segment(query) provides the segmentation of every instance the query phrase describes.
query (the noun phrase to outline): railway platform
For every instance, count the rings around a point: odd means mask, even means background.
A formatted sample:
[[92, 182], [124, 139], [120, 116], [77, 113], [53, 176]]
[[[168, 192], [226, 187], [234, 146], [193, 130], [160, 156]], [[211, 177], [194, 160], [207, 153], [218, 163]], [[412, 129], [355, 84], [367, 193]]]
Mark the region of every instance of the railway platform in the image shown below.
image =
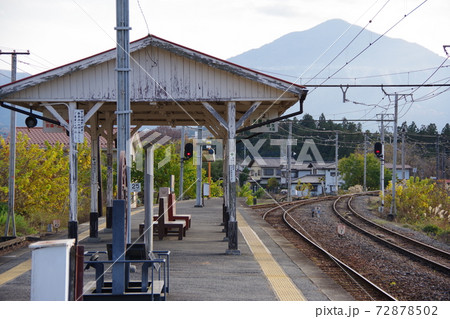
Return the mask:
[[[224, 240], [225, 234], [222, 230], [222, 199], [205, 199], [205, 207], [194, 207], [196, 202], [190, 200], [177, 202], [177, 210], [178, 214], [189, 213], [192, 217], [192, 225], [183, 239], [179, 241], [176, 235], [167, 237], [161, 240], [154, 236], [154, 250], [170, 250], [170, 291], [166, 300], [171, 301], [266, 301], [289, 300], [299, 301], [303, 300], [316, 301], [352, 301], [352, 297], [304, 256], [282, 236], [242, 202], [238, 200], [237, 207], [237, 216], [239, 229], [238, 240], [240, 255], [227, 255], [228, 242]], [[25, 247], [0, 257], [0, 300], [30, 300], [31, 264], [31, 250]], [[104, 229], [104, 218], [99, 219], [99, 240], [88, 239], [89, 225], [85, 224], [79, 226], [79, 244], [84, 246], [86, 251], [105, 251], [107, 243], [111, 242], [112, 232]], [[137, 208], [132, 211], [132, 241], [143, 242], [139, 237], [139, 225], [144, 219], [144, 208]], [[84, 271], [84, 287], [86, 292], [93, 287], [94, 269]], [[58, 238], [66, 238], [67, 234], [61, 231]]]

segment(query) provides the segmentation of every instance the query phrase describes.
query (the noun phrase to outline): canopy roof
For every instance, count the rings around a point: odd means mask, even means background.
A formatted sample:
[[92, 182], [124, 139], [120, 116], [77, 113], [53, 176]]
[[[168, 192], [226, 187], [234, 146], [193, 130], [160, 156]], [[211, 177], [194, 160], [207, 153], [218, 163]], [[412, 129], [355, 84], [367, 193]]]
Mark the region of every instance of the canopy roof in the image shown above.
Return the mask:
[[[253, 106], [253, 117], [266, 112], [273, 117], [279, 116], [300, 100], [304, 100], [307, 90], [302, 86], [273, 77], [202, 53], [152, 35], [130, 43], [130, 98], [132, 112], [131, 125], [203, 125], [220, 130], [217, 114], [226, 119], [226, 103], [236, 102], [236, 122]], [[66, 110], [65, 104], [77, 101], [77, 108], [84, 109], [86, 114], [96, 105], [102, 105], [97, 111], [100, 124], [116, 110], [116, 48], [0, 87], [0, 100], [43, 112], [45, 102], [63, 115]], [[249, 125], [252, 117], [248, 117], [241, 125]]]

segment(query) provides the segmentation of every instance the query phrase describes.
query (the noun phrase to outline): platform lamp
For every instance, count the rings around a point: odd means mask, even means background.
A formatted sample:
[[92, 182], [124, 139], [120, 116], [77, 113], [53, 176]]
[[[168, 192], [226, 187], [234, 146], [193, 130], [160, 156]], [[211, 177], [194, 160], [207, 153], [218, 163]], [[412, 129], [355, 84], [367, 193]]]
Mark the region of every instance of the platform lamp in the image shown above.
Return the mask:
[[33, 116], [29, 116], [25, 119], [25, 123], [28, 128], [34, 128], [37, 124], [37, 119]]

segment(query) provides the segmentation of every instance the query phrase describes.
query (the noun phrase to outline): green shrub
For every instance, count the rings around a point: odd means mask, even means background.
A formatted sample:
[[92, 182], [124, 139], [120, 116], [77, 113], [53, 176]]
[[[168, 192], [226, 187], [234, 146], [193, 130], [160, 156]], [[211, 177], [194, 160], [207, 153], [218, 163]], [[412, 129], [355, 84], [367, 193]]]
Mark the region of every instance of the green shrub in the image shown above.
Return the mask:
[[429, 224], [422, 228], [422, 231], [428, 234], [428, 235], [432, 235], [434, 236], [440, 233], [440, 228], [438, 226]]
[[[15, 215], [16, 236], [20, 236], [32, 234], [37, 232], [36, 231], [33, 227], [32, 228], [26, 220], [24, 216], [16, 214]], [[8, 211], [8, 206], [5, 204], [0, 204], [0, 231], [4, 234], [7, 219]], [[9, 234], [13, 233], [12, 232], [12, 225], [10, 220], [9, 229]]]
[[259, 199], [263, 197], [265, 193], [265, 190], [261, 187], [257, 189], [256, 192], [254, 192], [253, 196]]

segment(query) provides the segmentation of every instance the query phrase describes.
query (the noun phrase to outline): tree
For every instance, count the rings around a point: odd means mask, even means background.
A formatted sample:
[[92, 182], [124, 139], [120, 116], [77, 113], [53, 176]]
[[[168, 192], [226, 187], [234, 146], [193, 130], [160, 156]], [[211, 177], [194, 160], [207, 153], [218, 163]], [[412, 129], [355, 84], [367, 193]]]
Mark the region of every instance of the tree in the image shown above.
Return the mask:
[[245, 167], [241, 173], [239, 175], [239, 185], [242, 187], [247, 181], [249, 174], [249, 168], [247, 167]]
[[278, 188], [279, 184], [276, 178], [274, 177], [268, 179], [267, 187], [269, 191], [276, 192], [274, 191]]
[[[179, 167], [180, 159], [179, 152], [176, 151], [180, 142], [163, 145], [156, 145], [154, 152], [154, 187], [156, 191], [161, 187], [170, 187], [170, 175], [175, 175], [175, 185], [179, 185], [180, 165]], [[196, 182], [197, 178], [196, 173], [197, 169], [194, 163], [194, 157], [184, 162], [183, 187], [183, 198], [196, 198]], [[133, 164], [132, 167], [132, 180], [139, 183], [144, 184], [144, 176], [142, 171]], [[221, 180], [213, 181], [210, 188], [211, 196], [222, 196]], [[207, 180], [206, 170], [202, 168], [202, 180], [205, 181]], [[175, 192], [178, 198], [180, 196], [178, 187], [175, 187]], [[143, 152], [143, 150], [138, 150], [138, 152]]]
[[[40, 148], [35, 144], [31, 144], [28, 136], [18, 133], [16, 143], [15, 202], [15, 213], [25, 218], [31, 226], [38, 230], [42, 229], [54, 219], [61, 219], [61, 225], [67, 225], [69, 201], [69, 160], [64, 145], [60, 143], [53, 145], [46, 143], [45, 148]], [[86, 142], [78, 145], [78, 222], [84, 222], [88, 220], [90, 209], [90, 151]], [[8, 198], [8, 188], [9, 144], [0, 138], [0, 202], [6, 202]]]
[[[448, 226], [450, 206], [450, 198], [445, 187], [438, 185], [433, 180], [426, 179], [414, 181], [414, 177], [404, 182], [396, 184], [396, 196], [397, 218], [399, 221], [406, 222], [413, 224], [418, 222], [429, 221], [433, 220], [442, 222]], [[386, 193], [386, 199], [385, 206], [390, 207], [392, 199], [392, 194], [389, 190], [393, 184], [390, 183]]]
[[[352, 153], [347, 157], [340, 160], [338, 164], [338, 168], [343, 177], [344, 183], [343, 187], [347, 189], [352, 186], [357, 185], [363, 185], [364, 181], [364, 158], [363, 154]], [[380, 171], [380, 162], [373, 153], [367, 154], [366, 181], [367, 188], [372, 190], [379, 189]], [[392, 177], [391, 171], [385, 169], [385, 187]]]

